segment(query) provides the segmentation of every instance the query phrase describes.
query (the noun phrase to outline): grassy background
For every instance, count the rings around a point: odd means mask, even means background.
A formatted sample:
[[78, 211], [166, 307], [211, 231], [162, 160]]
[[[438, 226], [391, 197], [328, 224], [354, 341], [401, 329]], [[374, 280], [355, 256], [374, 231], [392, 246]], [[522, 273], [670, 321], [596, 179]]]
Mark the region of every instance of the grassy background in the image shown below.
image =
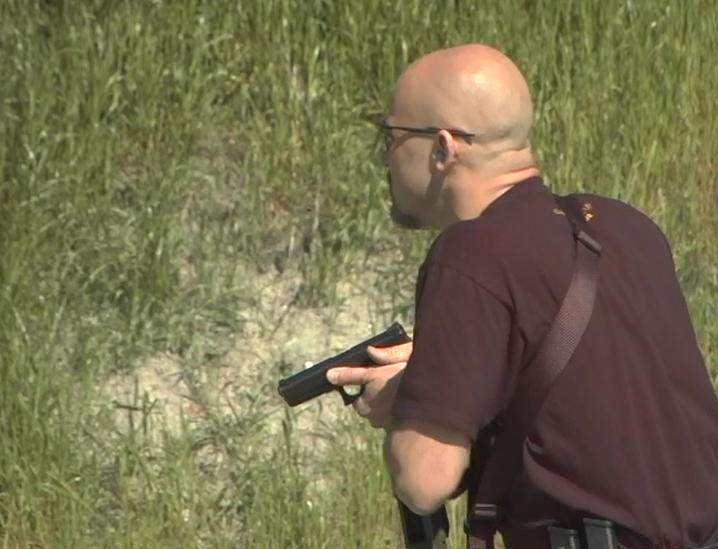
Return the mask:
[[[303, 282], [298, 307], [333, 304], [336, 281], [373, 266], [377, 257], [391, 258], [391, 271], [383, 283], [392, 295], [406, 295], [430, 235], [406, 235], [392, 228], [387, 217], [387, 195], [373, 127], [363, 119], [384, 110], [393, 81], [410, 61], [433, 48], [469, 41], [494, 43], [513, 57], [526, 73], [536, 100], [535, 145], [549, 184], [558, 192], [577, 188], [623, 198], [652, 215], [668, 234], [704, 353], [714, 371], [718, 361], [718, 188], [715, 179], [718, 154], [718, 78], [713, 59], [718, 47], [718, 4], [712, 1], [516, 1], [258, 0], [226, 1], [4, 0], [0, 4], [0, 412], [0, 541], [1, 547], [73, 548], [106, 547], [378, 548], [399, 539], [396, 511], [382, 471], [377, 435], [352, 422], [342, 428], [347, 436], [313, 466], [336, 490], [314, 490], [302, 450], [293, 443], [291, 413], [284, 421], [284, 433], [266, 455], [247, 450], [264, 437], [262, 415], [250, 408], [225, 419], [207, 410], [206, 422], [213, 446], [228, 459], [214, 470], [199, 466], [192, 458], [196, 443], [190, 436], [166, 434], [161, 450], [154, 447], [146, 420], [121, 431], [92, 407], [97, 380], [110, 373], [130, 369], [136, 358], [165, 349], [182, 356], [188, 368], [203, 368], [208, 352], [224, 344], [229, 334], [240, 332], [253, 302], [236, 270], [249, 264], [259, 272], [299, 270]], [[386, 316], [411, 314], [409, 298], [392, 302]], [[139, 418], [150, 417], [139, 394]]]

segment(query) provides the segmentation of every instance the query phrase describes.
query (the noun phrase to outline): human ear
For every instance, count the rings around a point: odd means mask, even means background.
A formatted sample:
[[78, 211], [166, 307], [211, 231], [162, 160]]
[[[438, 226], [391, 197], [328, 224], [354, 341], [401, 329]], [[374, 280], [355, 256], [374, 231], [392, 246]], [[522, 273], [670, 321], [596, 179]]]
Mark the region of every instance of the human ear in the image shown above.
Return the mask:
[[433, 158], [436, 163], [437, 168], [442, 169], [446, 167], [447, 163], [451, 161], [455, 155], [455, 144], [452, 136], [446, 130], [441, 130], [438, 134], [437, 138], [436, 149], [433, 155]]

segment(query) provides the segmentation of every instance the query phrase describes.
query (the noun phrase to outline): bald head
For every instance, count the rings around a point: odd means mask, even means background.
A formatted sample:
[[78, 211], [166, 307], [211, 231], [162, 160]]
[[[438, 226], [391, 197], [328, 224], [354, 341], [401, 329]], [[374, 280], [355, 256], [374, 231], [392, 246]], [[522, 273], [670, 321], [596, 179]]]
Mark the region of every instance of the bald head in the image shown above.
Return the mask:
[[521, 72], [511, 60], [498, 50], [482, 44], [470, 44], [445, 49], [430, 53], [411, 64], [398, 80], [392, 97], [391, 116], [397, 120], [408, 120], [445, 128], [453, 127], [477, 134], [476, 141], [492, 154], [507, 150], [520, 150], [528, 147], [528, 139], [533, 117], [532, 104], [528, 86]]
[[[428, 54], [411, 64], [397, 81], [393, 93], [386, 128], [391, 139], [387, 154], [394, 218], [400, 225], [413, 228], [421, 226], [444, 227], [458, 220], [472, 218], [480, 214], [490, 203], [516, 183], [538, 173], [529, 138], [533, 115], [532, 103], [527, 83], [520, 71], [510, 59], [498, 50], [482, 44], [471, 44], [447, 48]], [[475, 135], [469, 140], [450, 130], [461, 130]], [[435, 132], [425, 132], [420, 129], [429, 126], [440, 128]]]

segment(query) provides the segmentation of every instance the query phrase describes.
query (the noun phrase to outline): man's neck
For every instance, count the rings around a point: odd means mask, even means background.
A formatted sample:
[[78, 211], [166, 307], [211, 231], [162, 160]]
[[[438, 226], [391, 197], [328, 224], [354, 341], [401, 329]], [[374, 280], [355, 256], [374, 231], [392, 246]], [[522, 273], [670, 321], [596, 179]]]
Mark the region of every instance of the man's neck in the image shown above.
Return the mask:
[[459, 220], [475, 218], [482, 214], [491, 204], [517, 184], [534, 176], [540, 175], [540, 171], [534, 166], [531, 167], [493, 177], [489, 179], [477, 180], [472, 181], [464, 190], [470, 192], [469, 196], [461, 197], [460, 201], [455, 210], [457, 212]]

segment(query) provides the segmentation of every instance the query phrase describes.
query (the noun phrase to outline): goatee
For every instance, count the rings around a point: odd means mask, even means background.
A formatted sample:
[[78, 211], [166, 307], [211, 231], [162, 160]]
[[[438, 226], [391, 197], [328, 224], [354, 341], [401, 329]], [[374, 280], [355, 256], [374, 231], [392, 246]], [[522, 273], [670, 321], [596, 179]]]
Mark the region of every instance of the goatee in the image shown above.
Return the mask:
[[420, 230], [425, 229], [424, 224], [417, 218], [401, 211], [398, 207], [395, 202], [392, 201], [390, 212], [391, 218], [395, 225], [401, 228], [409, 230]]
[[387, 170], [386, 176], [391, 198], [390, 216], [395, 225], [401, 228], [409, 230], [420, 230], [425, 229], [425, 225], [416, 217], [401, 211], [396, 203], [392, 188], [391, 173]]

